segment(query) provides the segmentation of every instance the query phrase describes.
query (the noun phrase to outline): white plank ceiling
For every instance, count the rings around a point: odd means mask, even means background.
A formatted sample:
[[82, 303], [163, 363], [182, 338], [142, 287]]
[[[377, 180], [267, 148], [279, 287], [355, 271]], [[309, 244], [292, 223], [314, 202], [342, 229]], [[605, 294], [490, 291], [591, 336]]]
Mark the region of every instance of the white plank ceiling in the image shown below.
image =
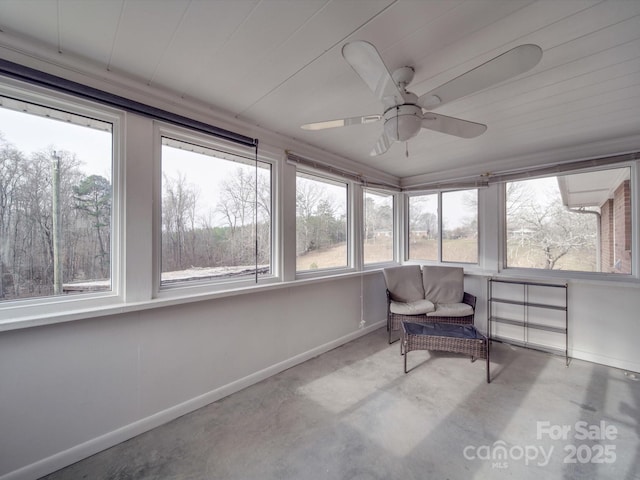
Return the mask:
[[[579, 151], [581, 156], [613, 152], [640, 148], [640, 0], [220, 0], [0, 0], [0, 47], [15, 49], [16, 42], [44, 47], [39, 52], [52, 52], [47, 60], [64, 66], [71, 59], [114, 73], [145, 88], [153, 87], [211, 107], [224, 114], [403, 178], [454, 172], [481, 172], [522, 159], [522, 165], [543, 152], [552, 160], [555, 152]], [[382, 113], [383, 106], [341, 56], [342, 45], [353, 40], [368, 40], [377, 47], [389, 70], [409, 64], [417, 73], [408, 89], [418, 96], [521, 43], [539, 44], [544, 53], [541, 62], [529, 72], [441, 107], [433, 111], [487, 124], [488, 131], [476, 139], [462, 139], [424, 130], [407, 144], [394, 144], [386, 154], [375, 158], [368, 155], [382, 130], [382, 122], [321, 131], [302, 131], [301, 124], [337, 118]]]

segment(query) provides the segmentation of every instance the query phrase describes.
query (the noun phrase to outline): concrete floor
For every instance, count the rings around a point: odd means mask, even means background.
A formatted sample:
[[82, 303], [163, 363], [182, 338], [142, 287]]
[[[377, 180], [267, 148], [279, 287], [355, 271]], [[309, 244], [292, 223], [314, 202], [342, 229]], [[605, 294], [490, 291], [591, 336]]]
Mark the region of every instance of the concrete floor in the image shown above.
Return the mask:
[[566, 368], [563, 358], [501, 344], [492, 345], [492, 384], [485, 384], [484, 362], [452, 354], [420, 352], [409, 353], [410, 374], [404, 375], [398, 343], [388, 346], [384, 328], [188, 415], [44, 478], [48, 479], [198, 479], [250, 480], [379, 479], [425, 480], [430, 479], [640, 479], [640, 382], [623, 371], [575, 360]]

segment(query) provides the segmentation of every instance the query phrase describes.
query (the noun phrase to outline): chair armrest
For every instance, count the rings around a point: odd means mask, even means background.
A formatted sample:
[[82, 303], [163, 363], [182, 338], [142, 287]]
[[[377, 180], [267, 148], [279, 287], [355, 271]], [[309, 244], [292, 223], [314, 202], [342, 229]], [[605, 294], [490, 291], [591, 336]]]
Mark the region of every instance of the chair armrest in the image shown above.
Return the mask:
[[462, 302], [469, 305], [475, 310], [476, 302], [476, 296], [473, 295], [466, 292], [464, 292], [463, 298]]

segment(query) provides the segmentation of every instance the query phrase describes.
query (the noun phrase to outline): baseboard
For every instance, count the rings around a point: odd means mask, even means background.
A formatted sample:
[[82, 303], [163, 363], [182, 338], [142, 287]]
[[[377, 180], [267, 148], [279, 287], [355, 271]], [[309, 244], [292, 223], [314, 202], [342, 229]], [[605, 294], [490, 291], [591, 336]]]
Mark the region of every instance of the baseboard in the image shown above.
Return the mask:
[[640, 372], [640, 363], [627, 361], [591, 352], [587, 352], [575, 349], [571, 349], [569, 353], [570, 357], [573, 358], [610, 367], [633, 372]]
[[354, 332], [273, 365], [199, 396], [105, 434], [36, 462], [0, 476], [0, 480], [34, 480], [63, 468], [125, 441], [239, 391], [285, 370], [374, 331], [386, 324], [386, 319], [366, 326]]

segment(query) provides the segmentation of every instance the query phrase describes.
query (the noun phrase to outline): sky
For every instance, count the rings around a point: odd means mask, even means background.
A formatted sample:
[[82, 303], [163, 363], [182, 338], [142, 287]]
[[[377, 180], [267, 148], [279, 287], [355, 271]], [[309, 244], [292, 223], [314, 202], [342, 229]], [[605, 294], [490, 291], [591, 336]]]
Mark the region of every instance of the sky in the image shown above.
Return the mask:
[[[243, 168], [248, 175], [254, 175], [254, 167], [186, 150], [182, 150], [174, 147], [163, 145], [162, 152], [162, 172], [172, 179], [182, 177], [189, 188], [197, 193], [197, 216], [208, 220], [217, 226], [225, 226], [225, 220], [221, 213], [216, 211], [216, 206], [220, 198], [223, 181], [232, 181], [237, 174], [239, 168]], [[162, 181], [164, 189], [164, 177]]]
[[0, 107], [0, 130], [5, 140], [19, 150], [28, 155], [32, 153], [47, 150], [52, 146], [57, 150], [65, 150], [75, 153], [82, 163], [80, 169], [87, 175], [95, 174], [100, 175], [111, 180], [111, 168], [112, 138], [110, 132], [103, 131], [74, 124], [20, 112]]
[[[464, 226], [472, 219], [477, 219], [477, 210], [470, 207], [467, 196], [472, 195], [477, 192], [473, 191], [464, 190], [460, 191], [445, 192], [442, 209], [444, 229], [453, 229]], [[436, 194], [431, 194], [427, 195], [418, 195], [410, 197], [410, 215], [412, 205], [418, 214], [428, 212], [437, 216], [438, 207]]]

